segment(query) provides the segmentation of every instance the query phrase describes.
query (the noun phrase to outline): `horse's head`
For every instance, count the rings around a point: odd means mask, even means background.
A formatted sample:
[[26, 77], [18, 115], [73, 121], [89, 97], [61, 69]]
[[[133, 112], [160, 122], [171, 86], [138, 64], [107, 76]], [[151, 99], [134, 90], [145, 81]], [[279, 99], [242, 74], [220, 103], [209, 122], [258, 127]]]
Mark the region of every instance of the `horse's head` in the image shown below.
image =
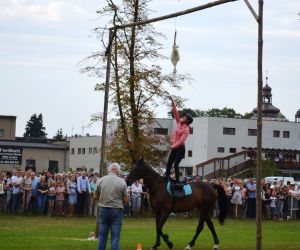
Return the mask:
[[128, 177], [127, 175], [126, 181], [128, 185], [132, 184], [135, 180], [138, 180], [144, 177], [144, 171], [146, 166], [144, 161], [143, 158], [142, 159], [135, 162], [130, 171]]

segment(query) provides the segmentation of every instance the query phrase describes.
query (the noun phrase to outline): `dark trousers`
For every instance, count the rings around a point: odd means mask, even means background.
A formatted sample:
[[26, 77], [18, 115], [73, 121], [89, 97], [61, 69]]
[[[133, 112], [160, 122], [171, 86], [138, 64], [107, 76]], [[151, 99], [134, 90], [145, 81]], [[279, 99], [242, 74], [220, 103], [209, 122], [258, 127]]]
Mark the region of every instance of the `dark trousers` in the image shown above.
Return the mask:
[[37, 213], [38, 211], [38, 202], [37, 195], [32, 195], [31, 198], [29, 206], [29, 211], [32, 213]]
[[256, 216], [256, 198], [248, 198], [248, 204], [247, 208], [246, 217], [251, 218], [255, 218]]
[[12, 194], [12, 212], [14, 213], [18, 212], [20, 208], [21, 200], [22, 193], [18, 193], [16, 194]]
[[88, 192], [83, 192], [81, 193], [82, 194], [78, 193], [78, 215], [84, 215], [84, 211], [86, 206], [88, 194]]
[[169, 176], [171, 171], [172, 166], [174, 167], [176, 179], [176, 182], [179, 182], [179, 165], [181, 161], [185, 156], [185, 146], [183, 145], [178, 148], [174, 149], [172, 149], [169, 155], [168, 162], [167, 161], [166, 175]]

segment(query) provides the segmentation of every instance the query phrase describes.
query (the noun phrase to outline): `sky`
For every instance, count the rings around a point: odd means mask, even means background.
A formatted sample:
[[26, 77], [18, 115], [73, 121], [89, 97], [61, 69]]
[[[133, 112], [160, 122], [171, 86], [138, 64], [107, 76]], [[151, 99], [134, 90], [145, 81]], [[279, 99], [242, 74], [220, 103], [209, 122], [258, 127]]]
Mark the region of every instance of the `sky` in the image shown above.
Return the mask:
[[[101, 135], [101, 122], [90, 125], [90, 115], [103, 111], [103, 94], [94, 90], [94, 85], [102, 80], [81, 73], [78, 63], [84, 58], [99, 49], [99, 43], [91, 30], [96, 27], [103, 27], [107, 19], [100, 18], [96, 12], [105, 4], [105, 0], [0, 0], [0, 97], [0, 115], [17, 115], [17, 135], [22, 136], [27, 122], [33, 113], [42, 113], [48, 137], [54, 136], [60, 127], [68, 135], [87, 133]], [[181, 93], [183, 98], [187, 98], [186, 107], [202, 109], [230, 107], [241, 113], [250, 112], [257, 104], [257, 24], [244, 2], [240, 1], [223, 5], [192, 14], [153, 24], [157, 31], [165, 35], [166, 39], [160, 41], [163, 45], [162, 54], [170, 57], [175, 29], [177, 30], [177, 42], [181, 59], [177, 66], [178, 73], [188, 73], [194, 80], [190, 83], [184, 83]], [[273, 95], [273, 104], [292, 122], [295, 114], [300, 107], [300, 14], [300, 0], [265, 0], [264, 25], [264, 76], [268, 76]], [[152, 18], [210, 2], [198, 0], [153, 0], [150, 5]], [[171, 61], [159, 59], [156, 63], [162, 66], [164, 72], [173, 72]], [[168, 106], [160, 106], [155, 110], [157, 117], [167, 117]], [[257, 1], [251, 0], [252, 5], [257, 9]], [[113, 118], [113, 113], [109, 113], [109, 118]]]

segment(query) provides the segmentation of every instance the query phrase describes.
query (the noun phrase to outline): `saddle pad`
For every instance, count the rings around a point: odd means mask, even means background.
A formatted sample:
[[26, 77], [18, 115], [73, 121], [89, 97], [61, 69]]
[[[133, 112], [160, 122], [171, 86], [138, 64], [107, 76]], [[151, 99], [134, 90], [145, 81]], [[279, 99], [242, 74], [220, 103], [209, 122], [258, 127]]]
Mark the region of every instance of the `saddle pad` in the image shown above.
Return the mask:
[[176, 190], [172, 185], [171, 181], [168, 181], [167, 184], [167, 190], [170, 195], [170, 196], [179, 198], [180, 197], [188, 196], [192, 194], [192, 189], [190, 185], [191, 184], [187, 184], [183, 185], [183, 186], [182, 190]]

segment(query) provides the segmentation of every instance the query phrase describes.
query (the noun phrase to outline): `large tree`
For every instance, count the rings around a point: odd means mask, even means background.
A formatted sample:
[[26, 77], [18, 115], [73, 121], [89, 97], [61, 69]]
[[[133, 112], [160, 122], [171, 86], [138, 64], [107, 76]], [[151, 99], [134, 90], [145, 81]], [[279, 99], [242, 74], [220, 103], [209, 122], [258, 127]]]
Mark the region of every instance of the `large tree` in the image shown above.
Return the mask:
[[[169, 73], [170, 74], [164, 74], [161, 67], [156, 63], [156, 60], [164, 57], [159, 53], [162, 45], [156, 39], [163, 36], [154, 30], [153, 25], [149, 25], [137, 26], [118, 30], [112, 42], [112, 75], [110, 85], [112, 107], [116, 112], [118, 126], [115, 134], [108, 148], [108, 159], [120, 161], [131, 164], [135, 160], [141, 157], [142, 155], [154, 164], [160, 161], [162, 157], [157, 153], [158, 149], [155, 145], [161, 143], [161, 137], [157, 137], [152, 133], [150, 125], [153, 122], [154, 110], [159, 104], [164, 104], [168, 101], [170, 95], [169, 90], [174, 89], [180, 89], [180, 83], [187, 79], [185, 75]], [[117, 25], [148, 19], [148, 6], [149, 0], [125, 0], [115, 3], [111, 0], [108, 0], [106, 5], [98, 13], [102, 16], [111, 16], [112, 21], [107, 24], [108, 26]], [[102, 51], [94, 54], [88, 58], [90, 65], [84, 68], [85, 71], [96, 75], [102, 77], [105, 70], [105, 66], [106, 58], [104, 53], [107, 46], [107, 34], [106, 30], [96, 29], [97, 34], [102, 44]], [[96, 90], [104, 91], [104, 82], [96, 84]], [[172, 97], [179, 103], [183, 100], [177, 96]]]
[[46, 135], [44, 124], [43, 126], [43, 116], [42, 114], [36, 115], [38, 114], [33, 114], [27, 123], [25, 130], [24, 137], [39, 138], [46, 138], [47, 133]]

